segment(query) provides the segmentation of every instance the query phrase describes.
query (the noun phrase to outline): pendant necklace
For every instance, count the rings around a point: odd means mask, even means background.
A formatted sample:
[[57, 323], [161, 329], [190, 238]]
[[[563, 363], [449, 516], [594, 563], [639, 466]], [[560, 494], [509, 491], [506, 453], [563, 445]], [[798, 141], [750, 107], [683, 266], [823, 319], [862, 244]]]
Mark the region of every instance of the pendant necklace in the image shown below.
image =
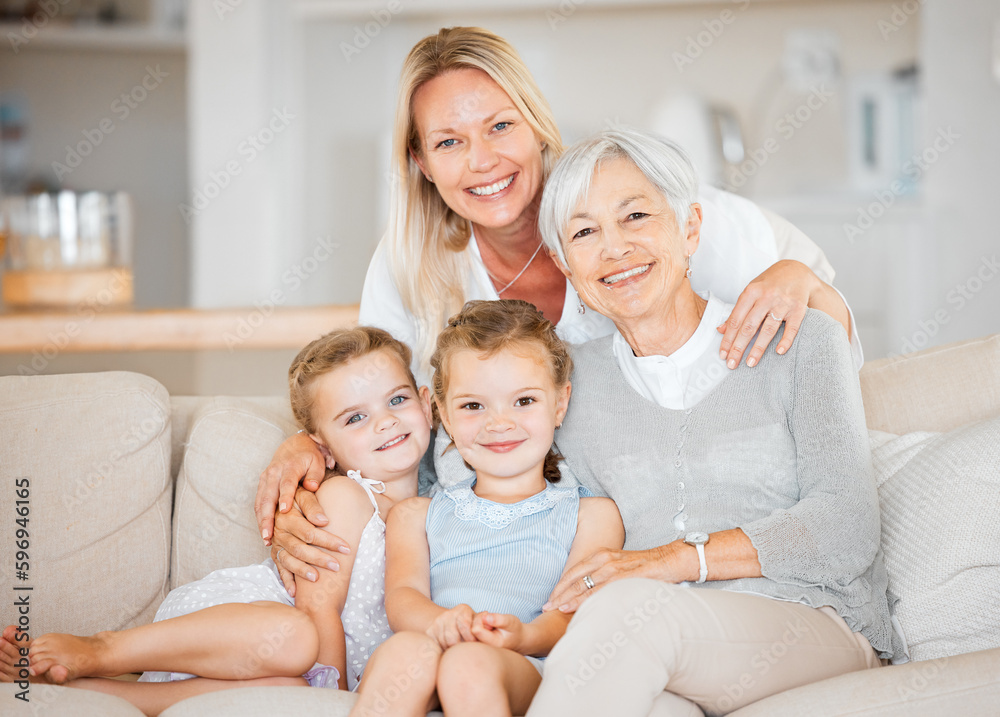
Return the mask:
[[[497, 291], [498, 296], [500, 295], [512, 286], [523, 274], [531, 264], [539, 252], [544, 242], [545, 241], [540, 241], [538, 246], [527, 262], [514, 278], [502, 288]], [[484, 260], [483, 265], [491, 279], [498, 284], [502, 281], [494, 275], [486, 266], [485, 261]]]

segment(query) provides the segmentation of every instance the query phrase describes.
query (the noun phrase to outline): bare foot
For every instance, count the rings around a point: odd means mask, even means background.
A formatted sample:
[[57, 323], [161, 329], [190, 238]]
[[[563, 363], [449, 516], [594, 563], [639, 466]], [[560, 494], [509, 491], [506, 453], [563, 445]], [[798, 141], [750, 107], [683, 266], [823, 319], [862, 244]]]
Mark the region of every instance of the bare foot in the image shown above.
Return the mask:
[[22, 632], [14, 625], [8, 625], [0, 635], [0, 682], [11, 682], [28, 680], [28, 658], [20, 654], [20, 650], [30, 648], [31, 641], [27, 639], [27, 634]]
[[105, 672], [104, 659], [108, 653], [110, 633], [99, 633], [90, 637], [83, 637], [66, 634], [50, 633], [34, 639], [30, 649], [31, 675], [44, 676], [47, 681], [57, 684], [61, 684], [73, 679], [91, 676], [95, 677], [114, 676]]

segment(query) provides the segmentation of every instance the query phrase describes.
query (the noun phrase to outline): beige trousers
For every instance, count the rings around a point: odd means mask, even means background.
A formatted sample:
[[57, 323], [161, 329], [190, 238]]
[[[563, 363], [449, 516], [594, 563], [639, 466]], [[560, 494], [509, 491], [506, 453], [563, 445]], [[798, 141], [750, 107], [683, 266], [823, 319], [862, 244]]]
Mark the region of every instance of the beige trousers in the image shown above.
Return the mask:
[[563, 715], [605, 717], [673, 717], [724, 714], [778, 692], [848, 672], [880, 666], [877, 656], [863, 635], [853, 633], [831, 608], [814, 609], [805, 605], [727, 591], [679, 586], [648, 579], [628, 579], [614, 582], [595, 593], [581, 607], [546, 661], [543, 679], [527, 717], [556, 717]]

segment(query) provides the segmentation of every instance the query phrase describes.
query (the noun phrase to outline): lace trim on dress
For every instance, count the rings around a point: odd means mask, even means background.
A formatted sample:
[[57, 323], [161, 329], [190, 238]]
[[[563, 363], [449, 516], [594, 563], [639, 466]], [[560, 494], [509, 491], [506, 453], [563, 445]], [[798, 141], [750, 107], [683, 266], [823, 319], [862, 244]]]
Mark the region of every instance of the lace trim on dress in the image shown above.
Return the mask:
[[550, 484], [541, 492], [521, 501], [511, 504], [498, 503], [478, 497], [472, 489], [474, 478], [445, 491], [446, 495], [455, 503], [455, 514], [460, 520], [477, 521], [493, 529], [500, 529], [504, 528], [519, 518], [551, 509], [558, 502], [578, 495], [578, 487], [557, 487]]

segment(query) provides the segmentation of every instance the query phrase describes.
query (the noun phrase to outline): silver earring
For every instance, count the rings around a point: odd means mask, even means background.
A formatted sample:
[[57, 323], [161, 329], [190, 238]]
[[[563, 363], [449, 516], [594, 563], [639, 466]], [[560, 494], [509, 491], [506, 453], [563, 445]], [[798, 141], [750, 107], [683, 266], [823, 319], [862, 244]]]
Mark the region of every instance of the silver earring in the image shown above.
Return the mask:
[[584, 303], [580, 299], [578, 307], [578, 312], [580, 315], [584, 315], [586, 310]]
[[690, 255], [687, 255], [686, 258], [687, 264], [687, 268], [685, 274], [686, 278], [690, 278], [692, 274], [692, 271], [690, 265]]
[[428, 175], [425, 175], [426, 178], [428, 182], [433, 183], [434, 183], [434, 181], [432, 177]]

